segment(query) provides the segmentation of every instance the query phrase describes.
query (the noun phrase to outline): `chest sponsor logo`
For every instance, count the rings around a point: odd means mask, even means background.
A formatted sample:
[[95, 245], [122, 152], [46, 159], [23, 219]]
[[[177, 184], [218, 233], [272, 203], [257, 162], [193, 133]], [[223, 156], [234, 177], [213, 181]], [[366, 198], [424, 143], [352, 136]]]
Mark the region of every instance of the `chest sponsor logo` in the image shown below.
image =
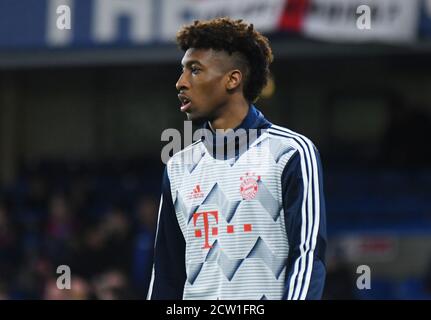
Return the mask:
[[[205, 211], [201, 212], [197, 212], [193, 214], [193, 224], [195, 228], [199, 219], [203, 219], [203, 230], [198, 228], [194, 229], [196, 238], [204, 238], [204, 244], [202, 249], [209, 249], [213, 247], [209, 242], [209, 232], [213, 236], [217, 236], [219, 232], [218, 222], [219, 222], [219, 211]], [[227, 224], [225, 232], [228, 234], [232, 234], [239, 231], [246, 232], [252, 232], [252, 224], [243, 224], [241, 229], [241, 225], [236, 228], [240, 230], [235, 230], [235, 225], [231, 225]]]

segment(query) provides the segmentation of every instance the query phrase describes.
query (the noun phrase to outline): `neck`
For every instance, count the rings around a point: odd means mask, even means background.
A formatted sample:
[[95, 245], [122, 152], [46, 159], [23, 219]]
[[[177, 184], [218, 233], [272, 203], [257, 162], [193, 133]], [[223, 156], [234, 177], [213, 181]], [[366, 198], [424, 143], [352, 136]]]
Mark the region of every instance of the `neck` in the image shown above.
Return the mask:
[[211, 128], [215, 130], [220, 129], [226, 130], [229, 129], [234, 129], [240, 125], [247, 115], [249, 108], [249, 104], [246, 100], [242, 98], [243, 99], [234, 100], [230, 102], [226, 105], [220, 108], [221, 109], [217, 117], [210, 122]]

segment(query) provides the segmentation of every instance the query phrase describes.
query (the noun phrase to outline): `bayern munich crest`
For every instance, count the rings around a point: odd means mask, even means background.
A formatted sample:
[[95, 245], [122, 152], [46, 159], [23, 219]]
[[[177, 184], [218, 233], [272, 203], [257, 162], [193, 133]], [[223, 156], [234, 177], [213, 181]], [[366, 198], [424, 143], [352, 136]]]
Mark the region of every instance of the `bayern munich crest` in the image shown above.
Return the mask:
[[253, 173], [249, 173], [247, 172], [244, 176], [240, 178], [241, 182], [240, 188], [240, 192], [244, 200], [249, 200], [254, 199], [258, 191], [258, 181], [260, 181], [260, 176], [257, 176]]

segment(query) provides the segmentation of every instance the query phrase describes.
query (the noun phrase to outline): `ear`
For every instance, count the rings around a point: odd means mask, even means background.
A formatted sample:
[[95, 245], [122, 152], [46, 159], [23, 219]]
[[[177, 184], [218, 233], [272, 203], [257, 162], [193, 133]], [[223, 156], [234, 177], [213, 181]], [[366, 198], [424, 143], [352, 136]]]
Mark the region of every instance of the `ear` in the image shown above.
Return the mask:
[[241, 85], [242, 79], [242, 74], [240, 70], [239, 69], [235, 69], [228, 72], [227, 75], [226, 89], [229, 90], [233, 90], [237, 88]]

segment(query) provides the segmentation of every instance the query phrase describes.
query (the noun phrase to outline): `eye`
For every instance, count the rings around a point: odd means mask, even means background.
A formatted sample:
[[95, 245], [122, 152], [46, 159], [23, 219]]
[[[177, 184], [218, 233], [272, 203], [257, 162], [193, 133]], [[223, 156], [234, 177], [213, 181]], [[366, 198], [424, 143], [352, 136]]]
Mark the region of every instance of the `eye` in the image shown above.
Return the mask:
[[200, 72], [200, 69], [196, 67], [192, 66], [191, 69], [192, 74], [196, 75], [197, 74]]

